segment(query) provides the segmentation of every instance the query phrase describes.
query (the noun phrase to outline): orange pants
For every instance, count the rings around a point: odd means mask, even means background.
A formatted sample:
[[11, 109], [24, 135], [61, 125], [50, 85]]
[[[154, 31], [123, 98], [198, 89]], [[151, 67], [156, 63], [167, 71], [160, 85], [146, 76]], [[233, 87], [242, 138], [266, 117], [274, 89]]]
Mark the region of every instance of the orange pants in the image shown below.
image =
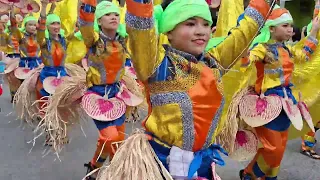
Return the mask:
[[282, 132], [269, 129], [263, 126], [259, 127], [256, 127], [255, 130], [258, 137], [263, 146], [263, 147], [259, 148], [254, 158], [246, 168], [244, 173], [253, 175], [257, 178], [261, 178], [264, 180], [276, 180], [280, 167], [281, 162], [285, 151], [288, 137], [288, 130]]
[[119, 141], [123, 141], [125, 138], [125, 124], [120, 125], [122, 126], [110, 126], [99, 131], [99, 136], [97, 144], [97, 148], [94, 155], [93, 159], [91, 160], [91, 164], [96, 168], [98, 168], [102, 166], [108, 156], [109, 156], [110, 160], [112, 159], [114, 155], [117, 148], [117, 146], [112, 144]]

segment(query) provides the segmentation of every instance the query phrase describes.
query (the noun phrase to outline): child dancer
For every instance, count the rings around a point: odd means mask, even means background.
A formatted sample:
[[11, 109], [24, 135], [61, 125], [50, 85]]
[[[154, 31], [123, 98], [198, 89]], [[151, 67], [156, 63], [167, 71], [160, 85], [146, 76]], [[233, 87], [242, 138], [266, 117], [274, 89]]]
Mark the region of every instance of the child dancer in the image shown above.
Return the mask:
[[300, 131], [302, 128], [302, 120], [301, 115], [304, 116], [307, 110], [300, 106], [295, 98], [292, 94], [291, 86], [293, 86], [291, 79], [294, 68], [294, 63], [300, 63], [307, 62], [317, 46], [318, 40], [315, 38], [320, 27], [318, 17], [313, 22], [313, 28], [302, 49], [284, 45], [291, 38], [293, 30], [292, 26], [293, 20], [288, 10], [279, 7], [273, 10], [260, 34], [254, 42], [260, 42], [250, 52], [249, 58], [243, 59], [242, 66], [247, 67], [254, 64], [257, 70], [257, 78], [253, 91], [248, 94], [243, 96], [239, 104], [240, 115], [249, 126], [254, 127], [254, 130], [263, 147], [259, 149], [254, 158], [246, 168], [240, 171], [240, 178], [244, 180], [248, 180], [256, 178], [262, 178], [266, 180], [271, 180], [276, 179], [280, 168], [280, 164], [284, 154], [286, 147], [288, 135], [288, 129], [291, 123]]

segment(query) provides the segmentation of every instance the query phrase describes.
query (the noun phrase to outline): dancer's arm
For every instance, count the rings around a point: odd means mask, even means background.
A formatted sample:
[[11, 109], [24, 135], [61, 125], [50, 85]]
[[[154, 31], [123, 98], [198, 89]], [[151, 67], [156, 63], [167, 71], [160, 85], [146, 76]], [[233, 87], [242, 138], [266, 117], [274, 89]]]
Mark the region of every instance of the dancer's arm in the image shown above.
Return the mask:
[[267, 51], [266, 47], [262, 44], [259, 44], [256, 46], [251, 50], [249, 52], [246, 57], [241, 58], [241, 68], [245, 68], [242, 70], [244, 70], [255, 62], [259, 61], [263, 61], [265, 58]]
[[16, 42], [20, 42], [20, 39], [21, 41], [23, 35], [19, 29], [18, 23], [15, 16], [14, 10], [14, 6], [11, 7], [10, 18], [10, 27], [11, 35], [18, 41]]
[[79, 28], [83, 38], [84, 42], [87, 47], [88, 48], [92, 47], [95, 42], [99, 39], [99, 35], [94, 31], [94, 20], [95, 16], [94, 14], [97, 3], [97, 1], [95, 0], [83, 0], [80, 2], [79, 15], [79, 24], [80, 28]]
[[48, 0], [42, 0], [41, 3], [41, 8], [39, 21], [39, 25], [37, 29], [37, 41], [40, 45], [41, 47], [45, 42], [45, 38], [46, 22], [46, 15], [47, 17], [46, 10], [47, 6], [49, 2]]
[[159, 44], [158, 39], [154, 25], [153, 12], [153, 5], [151, 1], [147, 0], [147, 3], [143, 3], [143, 0], [126, 0], [127, 8], [126, 21], [127, 27], [127, 31], [129, 35], [129, 49], [131, 50], [132, 54], [131, 53], [133, 65], [137, 73], [138, 78], [142, 81], [146, 81], [152, 74], [157, 67], [161, 62], [163, 58], [159, 57], [158, 50], [159, 49], [158, 44]]
[[270, 6], [266, 1], [262, 0], [251, 0], [250, 4], [246, 9], [244, 18], [239, 22], [239, 26], [233, 29], [229, 32], [229, 36], [221, 43], [216, 47], [208, 51], [209, 54], [217, 59], [222, 66], [226, 69], [230, 69], [232, 67], [233, 63], [236, 59], [243, 51], [248, 45], [258, 30], [259, 26], [261, 26], [268, 13]]
[[316, 17], [313, 21], [312, 24], [312, 28], [308, 37], [301, 41], [304, 41], [304, 44], [302, 48], [298, 46], [296, 46], [288, 47], [290, 51], [293, 55], [294, 57], [295, 63], [303, 63], [309, 61], [309, 60], [311, 57], [311, 56], [316, 49], [318, 45], [318, 39], [320, 36], [319, 32], [320, 24], [320, 18]]

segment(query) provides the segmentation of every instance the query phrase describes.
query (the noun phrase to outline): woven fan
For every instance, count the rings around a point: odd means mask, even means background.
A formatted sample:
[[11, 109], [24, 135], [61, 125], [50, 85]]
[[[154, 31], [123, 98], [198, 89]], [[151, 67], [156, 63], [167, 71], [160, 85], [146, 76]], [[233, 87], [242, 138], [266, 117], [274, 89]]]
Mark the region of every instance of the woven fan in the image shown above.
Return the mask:
[[252, 159], [255, 154], [256, 154], [258, 147], [258, 140], [254, 133], [250, 132], [252, 131], [242, 130], [238, 130], [237, 134], [236, 135], [236, 139], [233, 152], [230, 156], [232, 159], [240, 161], [246, 161]]
[[37, 2], [33, 1], [29, 1], [31, 2], [26, 3], [23, 8], [20, 9], [21, 13], [26, 14], [32, 13], [36, 13], [40, 11], [40, 6]]
[[302, 118], [306, 121], [308, 125], [311, 129], [314, 133], [315, 131], [315, 129], [313, 123], [312, 118], [309, 112], [307, 105], [302, 101], [302, 96], [300, 91], [299, 93], [299, 98], [298, 107], [302, 116]]
[[46, 91], [50, 94], [54, 94], [55, 91], [57, 87], [61, 84], [68, 78], [71, 78], [67, 76], [65, 76], [61, 77], [60, 72], [58, 72], [58, 76], [57, 77], [53, 76], [50, 76], [44, 79], [43, 83], [43, 87], [45, 90]]
[[89, 92], [83, 96], [81, 103], [81, 106], [88, 115], [94, 119], [101, 121], [110, 121], [115, 120], [121, 117], [126, 111], [126, 107], [125, 103], [121, 100], [117, 98], [112, 98], [108, 99], [99, 95], [95, 93]]
[[0, 2], [1, 2], [9, 6], [9, 8], [12, 4], [16, 7], [21, 9], [22, 7], [23, 9], [27, 1], [25, 0], [0, 0]]
[[257, 96], [259, 95], [249, 94], [244, 96], [241, 100], [239, 104], [239, 110], [241, 118], [249, 125], [252, 127], [257, 127], [262, 126], [270, 122], [280, 115], [281, 111], [282, 111], [282, 107], [280, 98], [277, 96], [269, 95], [271, 96], [264, 96], [262, 93], [261, 97]]
[[303, 122], [301, 114], [299, 109], [298, 106], [293, 103], [292, 99], [290, 99], [288, 98], [286, 90], [283, 87], [283, 91], [285, 96], [284, 98], [281, 98], [281, 103], [282, 101], [283, 108], [291, 122], [294, 127], [298, 130], [302, 130], [303, 126]]

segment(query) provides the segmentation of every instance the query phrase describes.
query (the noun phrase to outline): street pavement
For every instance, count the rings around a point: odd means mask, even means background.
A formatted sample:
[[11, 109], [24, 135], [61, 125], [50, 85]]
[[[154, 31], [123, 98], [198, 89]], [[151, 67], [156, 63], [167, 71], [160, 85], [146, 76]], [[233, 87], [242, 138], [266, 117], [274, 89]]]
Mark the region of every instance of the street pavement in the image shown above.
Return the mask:
[[[97, 131], [90, 119], [83, 127], [84, 134], [79, 128], [71, 132], [72, 139], [60, 155], [60, 162], [54, 154], [44, 155], [46, 148], [42, 144], [44, 139], [40, 138], [34, 146], [27, 142], [33, 139], [32, 129], [25, 127], [13, 114], [6, 116], [13, 111], [9, 96], [8, 89], [4, 86], [4, 93], [0, 98], [0, 160], [0, 180], [81, 180], [84, 176], [87, 170], [82, 165], [91, 159], [96, 145]], [[289, 141], [281, 169], [279, 180], [320, 180], [320, 161], [310, 159], [304, 156], [299, 153], [300, 140]], [[222, 180], [239, 180], [238, 173], [248, 162], [239, 163], [230, 159], [226, 158], [226, 167], [218, 167], [218, 173]], [[138, 125], [133, 127], [130, 125], [127, 129], [128, 135], [132, 129], [138, 127]]]

